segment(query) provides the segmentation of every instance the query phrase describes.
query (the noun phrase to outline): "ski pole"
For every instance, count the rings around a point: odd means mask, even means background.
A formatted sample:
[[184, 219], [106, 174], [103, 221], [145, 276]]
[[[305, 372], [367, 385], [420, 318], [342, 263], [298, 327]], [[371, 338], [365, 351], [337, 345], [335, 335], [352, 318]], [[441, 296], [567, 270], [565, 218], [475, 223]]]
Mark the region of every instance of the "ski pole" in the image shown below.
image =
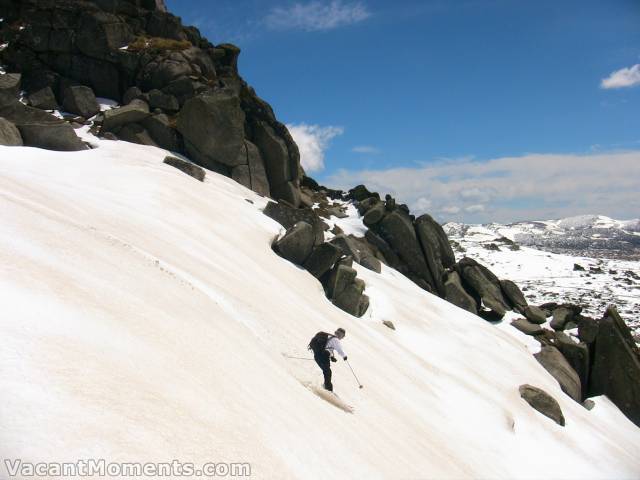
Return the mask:
[[364, 388], [363, 387], [362, 383], [361, 385], [360, 383], [348, 360], [346, 362], [348, 365], [352, 373], [358, 384], [360, 389]]
[[311, 358], [307, 358], [291, 356], [284, 354], [283, 355], [284, 357], [292, 359], [296, 359], [303, 360], [312, 361], [315, 360]]

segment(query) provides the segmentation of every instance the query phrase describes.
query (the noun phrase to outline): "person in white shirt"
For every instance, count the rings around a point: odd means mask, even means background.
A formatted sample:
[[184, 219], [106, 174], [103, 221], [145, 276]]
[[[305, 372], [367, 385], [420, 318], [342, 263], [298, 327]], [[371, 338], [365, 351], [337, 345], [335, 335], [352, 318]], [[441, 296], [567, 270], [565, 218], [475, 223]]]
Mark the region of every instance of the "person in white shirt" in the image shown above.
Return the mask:
[[323, 346], [318, 344], [312, 340], [310, 347], [314, 353], [314, 359], [318, 365], [322, 370], [324, 378], [324, 388], [329, 391], [333, 391], [333, 386], [331, 380], [332, 374], [330, 366], [330, 361], [336, 362], [335, 353], [340, 355], [345, 362], [348, 358], [342, 347], [340, 340], [344, 338], [346, 333], [343, 328], [338, 328], [333, 335], [321, 332], [314, 337], [314, 341], [319, 336], [326, 335], [327, 339]]

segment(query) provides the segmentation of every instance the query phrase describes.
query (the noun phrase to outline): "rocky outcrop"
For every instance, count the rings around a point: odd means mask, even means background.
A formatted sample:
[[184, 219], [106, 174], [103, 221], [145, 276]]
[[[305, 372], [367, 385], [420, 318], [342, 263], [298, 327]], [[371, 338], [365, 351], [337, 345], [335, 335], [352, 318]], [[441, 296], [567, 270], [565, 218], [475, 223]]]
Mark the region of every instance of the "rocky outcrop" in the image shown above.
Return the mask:
[[539, 335], [543, 333], [543, 329], [538, 324], [532, 323], [525, 319], [516, 319], [511, 322], [511, 325], [522, 332], [528, 335], [533, 335], [531, 336]]
[[0, 108], [14, 102], [17, 98], [20, 91], [21, 75], [9, 73], [9, 74], [0, 75]]
[[147, 117], [141, 122], [141, 126], [147, 131], [151, 139], [161, 148], [172, 151], [177, 151], [181, 148], [176, 130], [171, 127], [171, 122], [167, 114], [159, 113]]
[[386, 214], [382, 220], [376, 226], [376, 232], [388, 243], [405, 265], [414, 278], [422, 280], [422, 286], [429, 291], [435, 291], [435, 283], [424, 256], [411, 218], [403, 211], [397, 209]]
[[314, 245], [314, 234], [312, 226], [303, 221], [297, 223], [289, 229], [283, 237], [275, 242], [274, 246], [274, 250], [284, 258], [298, 265], [303, 265], [312, 253]]
[[606, 394], [631, 421], [640, 427], [640, 353], [629, 331], [628, 327], [623, 321], [614, 307], [609, 307], [604, 316], [598, 323], [597, 333], [594, 340], [590, 346], [592, 353], [591, 369], [589, 378], [588, 397]]
[[375, 256], [375, 252], [368, 244], [360, 239], [350, 235], [338, 234], [330, 242], [338, 248], [342, 255], [346, 256], [350, 256], [358, 263], [368, 269], [380, 274], [381, 270], [381, 262]]
[[269, 202], [265, 208], [263, 213], [278, 222], [287, 229], [291, 228], [298, 222], [303, 221], [311, 225], [314, 233], [314, 245], [321, 245], [324, 241], [324, 230], [326, 225], [318, 215], [310, 209], [298, 209], [281, 202]]
[[581, 382], [578, 375], [558, 349], [552, 346], [543, 346], [540, 352], [534, 355], [538, 361], [558, 382], [563, 391], [577, 402], [581, 404], [582, 400]]
[[[499, 320], [507, 311], [512, 309], [521, 313], [527, 308], [527, 301], [516, 284], [506, 279], [500, 280], [487, 268], [468, 258], [456, 263], [454, 253], [447, 236], [442, 227], [430, 216], [426, 214], [416, 219], [405, 205], [399, 204], [388, 194], [383, 201], [378, 193], [372, 192], [363, 185], [359, 185], [349, 191], [347, 198], [353, 200], [368, 230], [363, 241], [367, 243], [373, 253], [372, 258], [376, 258], [405, 275], [423, 289], [436, 294], [460, 307], [489, 319]], [[343, 250], [361, 264], [358, 251], [354, 247]]]
[[140, 122], [147, 118], [150, 114], [148, 104], [142, 100], [137, 99], [124, 106], [104, 112], [102, 123], [102, 130], [104, 131], [118, 133], [119, 129], [129, 124]]
[[519, 387], [520, 396], [533, 408], [554, 421], [561, 426], [565, 426], [565, 419], [561, 409], [557, 401], [542, 389], [532, 386], [528, 384], [524, 384]]
[[23, 144], [22, 138], [19, 131], [14, 124], [3, 118], [0, 118], [0, 145], [7, 146], [22, 146]]
[[240, 149], [244, 147], [244, 129], [245, 115], [240, 106], [240, 99], [230, 88], [211, 91], [207, 91], [187, 101], [178, 116], [177, 127], [184, 139], [187, 152], [193, 159], [206, 168], [216, 171], [220, 171], [237, 166], [240, 157]]
[[42, 110], [26, 106], [19, 102], [16, 101], [0, 109], [0, 116], [17, 127], [19, 131], [25, 146], [61, 151], [74, 151], [83, 150], [87, 148], [77, 135], [72, 127], [64, 121]]
[[569, 321], [573, 320], [573, 311], [565, 307], [560, 307], [553, 310], [553, 317], [549, 325], [555, 330], [563, 330]]
[[62, 102], [63, 108], [68, 112], [76, 114], [87, 119], [91, 118], [99, 112], [100, 108], [94, 93], [89, 87], [83, 86], [69, 86], [62, 94], [63, 99]]
[[537, 324], [544, 324], [546, 321], [546, 316], [545, 312], [541, 309], [535, 306], [528, 306], [524, 309], [523, 313], [527, 319], [532, 323]]
[[270, 187], [263, 161], [259, 150], [256, 145], [246, 140], [240, 150], [237, 164], [232, 170], [232, 178], [239, 183], [261, 195], [266, 196], [270, 196]]
[[202, 37], [196, 28], [183, 26], [180, 19], [169, 13], [161, 0], [62, 0], [55, 2], [32, 0], [0, 0], [0, 10], [4, 19], [0, 27], [0, 42], [9, 44], [0, 54], [0, 63], [6, 64], [11, 73], [0, 77], [0, 107], [15, 100], [20, 88], [20, 82], [38, 108], [50, 108], [54, 100], [70, 112], [87, 119], [97, 113], [92, 93], [121, 102], [124, 106], [107, 112], [95, 122], [97, 134], [164, 148], [186, 155], [202, 166], [228, 176], [259, 193], [285, 201], [296, 209], [300, 204], [300, 183], [302, 174], [299, 151], [286, 127], [277, 120], [272, 110], [238, 74], [237, 61], [240, 50], [231, 44], [214, 45]]
[[320, 278], [329, 271], [342, 256], [342, 252], [333, 243], [324, 243], [314, 248], [311, 254], [304, 264], [304, 268], [317, 278]]
[[27, 101], [29, 106], [40, 109], [45, 110], [54, 110], [59, 108], [58, 104], [53, 91], [50, 87], [46, 87], [27, 96]]
[[368, 296], [364, 294], [365, 282], [358, 278], [356, 270], [352, 268], [353, 260], [350, 256], [337, 263], [331, 271], [324, 275], [322, 282], [327, 296], [337, 307], [354, 316], [360, 317], [367, 311], [369, 304], [369, 300]]
[[198, 166], [194, 164], [184, 160], [174, 157], [168, 156], [164, 159], [164, 163], [171, 166], [176, 168], [201, 182], [203, 182], [206, 176], [205, 170]]
[[414, 225], [421, 247], [429, 269], [435, 290], [442, 297], [445, 292], [443, 278], [444, 270], [453, 266], [455, 262], [455, 256], [444, 231], [440, 225], [430, 216], [425, 214], [415, 220]]
[[519, 312], [524, 314], [526, 307], [527, 309], [528, 304], [522, 292], [518, 286], [513, 282], [509, 280], [501, 279], [500, 284], [503, 295], [506, 299], [512, 309]]
[[588, 386], [590, 363], [589, 350], [587, 345], [583, 342], [577, 342], [573, 340], [567, 335], [561, 332], [557, 332], [555, 336], [555, 345], [565, 358], [569, 364], [576, 372], [580, 380], [581, 388], [581, 401], [586, 397]]
[[455, 271], [452, 271], [446, 274], [446, 280], [444, 284], [445, 296], [444, 298], [451, 303], [472, 313], [477, 315], [477, 303], [475, 299], [467, 293], [462, 284], [459, 274]]
[[481, 300], [482, 304], [501, 317], [505, 316], [506, 311], [511, 309], [508, 302], [504, 297], [499, 279], [488, 269], [474, 260], [465, 257], [455, 266], [465, 283]]
[[[353, 258], [349, 256], [345, 257], [340, 249], [336, 244], [326, 242], [315, 245], [316, 239], [315, 233], [311, 224], [304, 221], [299, 221], [289, 228], [283, 237], [274, 242], [273, 250], [287, 260], [306, 269], [311, 274], [320, 280], [327, 296], [335, 306], [354, 316], [359, 317], [365, 313], [369, 305], [369, 298], [364, 294], [365, 282], [357, 277], [357, 273], [353, 266]], [[301, 213], [302, 210], [290, 209]]]

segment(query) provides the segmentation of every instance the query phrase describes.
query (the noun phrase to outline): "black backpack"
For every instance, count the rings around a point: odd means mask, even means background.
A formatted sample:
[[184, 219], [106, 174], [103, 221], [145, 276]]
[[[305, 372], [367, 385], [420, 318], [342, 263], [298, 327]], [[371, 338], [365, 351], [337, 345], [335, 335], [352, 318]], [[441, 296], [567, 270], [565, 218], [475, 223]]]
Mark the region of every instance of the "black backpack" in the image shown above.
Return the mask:
[[325, 349], [327, 342], [330, 338], [335, 336], [325, 332], [320, 331], [311, 340], [307, 348], [311, 350], [316, 354], [320, 352]]

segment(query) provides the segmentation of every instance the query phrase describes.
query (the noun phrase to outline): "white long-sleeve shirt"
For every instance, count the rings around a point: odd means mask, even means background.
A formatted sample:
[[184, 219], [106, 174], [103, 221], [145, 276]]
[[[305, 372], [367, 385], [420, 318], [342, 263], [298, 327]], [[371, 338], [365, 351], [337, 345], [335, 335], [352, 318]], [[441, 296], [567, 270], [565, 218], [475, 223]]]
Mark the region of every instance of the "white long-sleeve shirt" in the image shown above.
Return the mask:
[[343, 349], [342, 348], [340, 341], [337, 337], [331, 336], [333, 337], [330, 337], [326, 344], [325, 349], [329, 351], [333, 357], [334, 354], [334, 350], [336, 352], [343, 358], [347, 356]]

